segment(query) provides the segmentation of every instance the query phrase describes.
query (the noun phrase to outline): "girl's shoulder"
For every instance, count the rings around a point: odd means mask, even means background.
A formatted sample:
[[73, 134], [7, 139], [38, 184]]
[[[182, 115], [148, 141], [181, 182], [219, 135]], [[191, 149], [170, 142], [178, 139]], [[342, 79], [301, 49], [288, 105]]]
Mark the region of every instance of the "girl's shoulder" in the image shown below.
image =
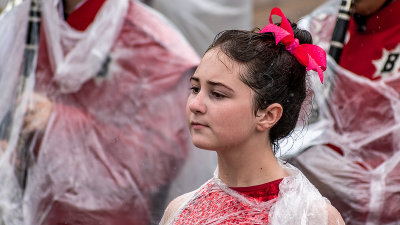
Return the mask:
[[179, 209], [187, 202], [191, 199], [195, 191], [193, 191], [184, 194], [177, 197], [169, 203], [167, 207], [161, 220], [160, 225], [169, 224]]

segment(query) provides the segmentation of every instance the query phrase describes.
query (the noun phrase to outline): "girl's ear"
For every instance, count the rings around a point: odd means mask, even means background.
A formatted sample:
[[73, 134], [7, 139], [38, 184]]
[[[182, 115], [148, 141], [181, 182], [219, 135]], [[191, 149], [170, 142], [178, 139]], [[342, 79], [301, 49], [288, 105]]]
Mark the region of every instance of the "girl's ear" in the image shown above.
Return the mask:
[[277, 103], [274, 103], [270, 105], [265, 109], [261, 110], [258, 110], [256, 115], [257, 123], [257, 130], [262, 131], [268, 130], [270, 129], [278, 122], [282, 115], [283, 109], [281, 105]]

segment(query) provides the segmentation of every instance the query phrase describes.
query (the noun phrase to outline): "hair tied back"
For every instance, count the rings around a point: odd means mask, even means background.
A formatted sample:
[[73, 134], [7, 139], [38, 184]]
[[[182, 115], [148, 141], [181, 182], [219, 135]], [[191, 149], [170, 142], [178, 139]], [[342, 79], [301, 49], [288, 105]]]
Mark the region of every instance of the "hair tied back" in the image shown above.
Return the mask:
[[[299, 39], [295, 38], [291, 24], [283, 13], [280, 8], [275, 7], [271, 11], [269, 18], [270, 24], [266, 25], [259, 33], [264, 33], [269, 32], [274, 33], [276, 45], [280, 42], [285, 45], [287, 51], [294, 55], [298, 62], [304, 66], [305, 66], [307, 71], [312, 70], [316, 71], [318, 73], [321, 83], [323, 83], [323, 73], [326, 69], [326, 54], [324, 50], [318, 46], [311, 44], [299, 44]], [[276, 15], [281, 17], [282, 19], [280, 26], [274, 25], [272, 19], [272, 15]]]

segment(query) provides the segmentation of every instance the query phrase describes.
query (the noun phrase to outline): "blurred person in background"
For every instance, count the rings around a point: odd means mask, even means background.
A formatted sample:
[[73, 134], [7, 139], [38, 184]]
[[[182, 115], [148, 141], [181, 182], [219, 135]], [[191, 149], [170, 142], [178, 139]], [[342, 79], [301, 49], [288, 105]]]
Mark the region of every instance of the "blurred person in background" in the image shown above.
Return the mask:
[[[30, 8], [30, 1], [25, 1], [0, 17], [0, 30], [3, 35], [0, 39], [0, 89], [2, 93], [0, 114], [2, 143], [0, 161], [0, 224], [119, 224], [146, 225], [159, 220], [157, 208], [163, 208], [169, 184], [177, 174], [187, 155], [189, 144], [184, 112], [185, 100], [189, 92], [187, 72], [199, 62], [198, 56], [178, 31], [164, 18], [140, 2], [125, 0], [47, 0], [41, 2], [40, 12], [37, 4]], [[26, 81], [26, 87], [31, 88], [30, 93], [15, 98], [16, 90], [21, 79], [20, 72], [24, 66], [24, 42], [28, 21], [41, 22], [40, 37], [37, 53], [37, 63], [33, 79]], [[32, 137], [25, 144], [29, 161], [22, 184], [15, 168], [25, 162], [15, 150], [20, 148], [21, 136]], [[15, 106], [22, 107], [27, 106], [23, 117], [17, 117], [9, 113]], [[29, 19], [28, 15], [41, 16]], [[36, 46], [26, 45], [31, 49]]]
[[[318, 112], [307, 130], [306, 140], [302, 142], [304, 152], [293, 159], [295, 163], [342, 214], [346, 223], [350, 225], [378, 224], [383, 225], [400, 224], [400, 104], [400, 21], [398, 17], [400, 13], [400, 0], [354, 0], [351, 17], [346, 32], [343, 49], [338, 65], [330, 58], [326, 74], [325, 90], [314, 86], [316, 108]], [[315, 43], [328, 50], [335, 25], [340, 2], [336, 0], [326, 3], [304, 18], [299, 24], [311, 32]]]

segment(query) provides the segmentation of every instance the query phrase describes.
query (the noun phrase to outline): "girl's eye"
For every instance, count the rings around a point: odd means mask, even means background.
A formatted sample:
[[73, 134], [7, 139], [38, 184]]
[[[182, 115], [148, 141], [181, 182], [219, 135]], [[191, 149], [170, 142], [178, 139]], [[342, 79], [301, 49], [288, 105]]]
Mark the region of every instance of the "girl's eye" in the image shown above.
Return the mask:
[[195, 94], [199, 93], [200, 89], [201, 88], [195, 87], [191, 87], [190, 89], [193, 94]]
[[211, 95], [217, 99], [221, 99], [225, 97], [226, 96], [217, 92], [213, 92], [210, 94], [213, 94]]

